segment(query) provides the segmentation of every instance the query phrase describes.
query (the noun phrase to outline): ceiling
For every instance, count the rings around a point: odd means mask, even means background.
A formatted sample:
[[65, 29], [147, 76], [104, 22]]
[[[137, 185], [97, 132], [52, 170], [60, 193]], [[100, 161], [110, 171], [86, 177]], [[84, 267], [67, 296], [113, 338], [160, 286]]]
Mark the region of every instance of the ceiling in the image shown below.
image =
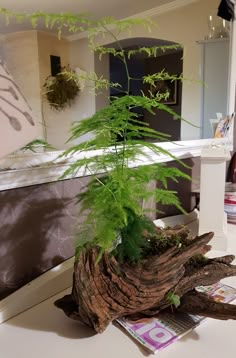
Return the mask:
[[[97, 18], [108, 16], [112, 16], [118, 19], [128, 17], [151, 9], [158, 6], [173, 2], [175, 0], [65, 0], [39, 0], [41, 1], [33, 0], [0, 0], [0, 8], [6, 8], [13, 11], [30, 13], [36, 11], [59, 13], [63, 12], [82, 13], [89, 13]], [[8, 26], [6, 26], [2, 16], [0, 16], [0, 34], [23, 30], [32, 29], [31, 25], [25, 23], [21, 24], [16, 24], [12, 19]]]

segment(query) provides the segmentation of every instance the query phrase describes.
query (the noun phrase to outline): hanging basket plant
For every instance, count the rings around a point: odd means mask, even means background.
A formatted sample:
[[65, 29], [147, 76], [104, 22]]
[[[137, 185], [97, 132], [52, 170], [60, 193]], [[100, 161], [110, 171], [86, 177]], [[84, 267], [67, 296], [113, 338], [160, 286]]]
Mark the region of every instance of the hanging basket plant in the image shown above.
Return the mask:
[[61, 70], [55, 77], [49, 76], [46, 80], [43, 86], [45, 90], [46, 97], [50, 105], [50, 107], [58, 111], [64, 110], [68, 107], [70, 107], [72, 103], [78, 94], [80, 90], [79, 80], [76, 77], [73, 71], [68, 67], [62, 67]]

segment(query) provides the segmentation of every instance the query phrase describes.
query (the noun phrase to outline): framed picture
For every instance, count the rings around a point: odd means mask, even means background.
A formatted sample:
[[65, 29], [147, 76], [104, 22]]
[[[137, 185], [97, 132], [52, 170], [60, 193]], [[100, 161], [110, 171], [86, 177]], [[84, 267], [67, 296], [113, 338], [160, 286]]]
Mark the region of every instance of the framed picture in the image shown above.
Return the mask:
[[165, 104], [172, 105], [177, 104], [177, 80], [162, 80], [155, 82], [154, 95], [161, 94], [166, 94], [168, 91], [169, 95], [168, 98], [165, 99], [165, 98], [160, 99], [160, 102]]

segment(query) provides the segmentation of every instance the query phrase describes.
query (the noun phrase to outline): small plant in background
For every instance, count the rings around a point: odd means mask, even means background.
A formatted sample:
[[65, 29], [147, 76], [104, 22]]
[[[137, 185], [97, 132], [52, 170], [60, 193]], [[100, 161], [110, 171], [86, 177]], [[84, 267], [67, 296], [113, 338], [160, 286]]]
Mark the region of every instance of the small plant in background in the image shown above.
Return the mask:
[[72, 102], [74, 101], [80, 90], [80, 87], [78, 79], [76, 76], [72, 76], [73, 72], [68, 65], [67, 67], [62, 67], [60, 72], [54, 76], [48, 76], [43, 86], [45, 90], [45, 94], [48, 101], [50, 105], [50, 107], [57, 111], [61, 111], [66, 109], [66, 108], [71, 106]]

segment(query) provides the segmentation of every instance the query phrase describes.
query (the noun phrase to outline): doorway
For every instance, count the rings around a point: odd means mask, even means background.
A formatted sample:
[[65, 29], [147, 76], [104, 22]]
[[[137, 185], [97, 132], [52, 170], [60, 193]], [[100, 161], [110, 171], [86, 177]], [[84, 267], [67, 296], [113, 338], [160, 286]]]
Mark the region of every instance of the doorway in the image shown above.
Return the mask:
[[[157, 57], [150, 57], [146, 54], [140, 53], [134, 55], [129, 59], [127, 59], [128, 66], [130, 77], [132, 78], [130, 84], [130, 95], [142, 95], [142, 93], [148, 96], [149, 87], [136, 79], [141, 78], [145, 75], [152, 74], [163, 70], [172, 75], [180, 75], [183, 71], [183, 49], [171, 49], [164, 52], [160, 51]], [[167, 134], [170, 136], [170, 140], [180, 140], [181, 132], [181, 121], [177, 119], [168, 113], [157, 109], [154, 115], [140, 108], [136, 110], [140, 120], [149, 124], [150, 127], [156, 130]], [[113, 87], [110, 92], [110, 98], [119, 95], [119, 96], [127, 90], [127, 75], [123, 63], [119, 58], [109, 55], [109, 73], [110, 81], [115, 83], [118, 82], [121, 86], [118, 93]], [[120, 42], [123, 49], [128, 50], [136, 49], [140, 47], [166, 46], [177, 44], [169, 41], [147, 38], [133, 38], [121, 40]], [[177, 115], [181, 116], [182, 106], [182, 85], [181, 81], [176, 81], [174, 90], [175, 92], [173, 96], [167, 104]], [[109, 44], [110, 48], [114, 44]]]

